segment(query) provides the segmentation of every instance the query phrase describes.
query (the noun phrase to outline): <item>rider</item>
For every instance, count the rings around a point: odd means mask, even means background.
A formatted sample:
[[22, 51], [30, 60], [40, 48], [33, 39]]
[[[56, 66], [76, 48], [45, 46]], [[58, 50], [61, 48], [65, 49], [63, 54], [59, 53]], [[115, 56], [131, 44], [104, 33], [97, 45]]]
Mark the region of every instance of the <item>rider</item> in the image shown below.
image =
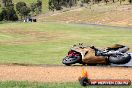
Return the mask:
[[104, 50], [100, 50], [94, 47], [95, 46], [90, 47], [95, 50], [95, 55], [98, 56], [107, 56], [105, 57], [109, 56], [108, 57], [107, 61], [110, 63], [117, 64], [124, 64], [128, 63], [131, 59], [131, 58], [130, 54], [124, 53], [126, 52], [130, 49], [129, 48], [125, 46], [119, 44], [115, 44], [115, 45], [111, 47], [106, 47], [108, 48]]
[[114, 55], [120, 53], [124, 53], [128, 51], [130, 49], [126, 46], [118, 44], [116, 44], [110, 47], [108, 47], [103, 51], [98, 49], [93, 46], [91, 48], [95, 50], [96, 51], [96, 55], [101, 56], [102, 55], [106, 56], [104, 55]]
[[107, 47], [106, 51], [107, 50], [113, 50], [118, 51], [124, 53], [128, 51], [130, 49], [128, 47], [123, 45], [117, 44], [114, 45], [110, 47]]

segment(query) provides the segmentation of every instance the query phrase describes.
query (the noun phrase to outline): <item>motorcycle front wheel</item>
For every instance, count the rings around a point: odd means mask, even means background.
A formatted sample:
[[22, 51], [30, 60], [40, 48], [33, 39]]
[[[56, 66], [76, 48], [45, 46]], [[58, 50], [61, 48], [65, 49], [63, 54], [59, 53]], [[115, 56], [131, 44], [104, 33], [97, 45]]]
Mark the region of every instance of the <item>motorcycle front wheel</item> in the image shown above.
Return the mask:
[[66, 56], [62, 61], [62, 63], [68, 66], [72, 65], [70, 64], [80, 63], [81, 61], [81, 56], [74, 57]]

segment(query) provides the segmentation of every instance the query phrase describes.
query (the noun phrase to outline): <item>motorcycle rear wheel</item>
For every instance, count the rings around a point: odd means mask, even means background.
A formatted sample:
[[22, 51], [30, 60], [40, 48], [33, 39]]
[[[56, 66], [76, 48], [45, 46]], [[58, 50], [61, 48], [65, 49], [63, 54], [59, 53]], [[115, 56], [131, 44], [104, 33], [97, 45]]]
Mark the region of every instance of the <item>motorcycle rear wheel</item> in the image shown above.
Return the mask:
[[111, 56], [109, 58], [109, 62], [115, 64], [124, 64], [128, 63], [131, 59], [131, 55], [126, 53], [122, 54], [124, 55]]

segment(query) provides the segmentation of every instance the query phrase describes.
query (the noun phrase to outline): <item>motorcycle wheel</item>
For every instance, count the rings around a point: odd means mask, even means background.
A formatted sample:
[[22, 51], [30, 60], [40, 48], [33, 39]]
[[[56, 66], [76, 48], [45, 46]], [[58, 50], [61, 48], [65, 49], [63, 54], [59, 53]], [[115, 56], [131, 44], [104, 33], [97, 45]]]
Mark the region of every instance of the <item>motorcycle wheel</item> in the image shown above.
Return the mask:
[[126, 53], [122, 54], [124, 55], [111, 56], [109, 58], [109, 62], [115, 64], [124, 64], [128, 63], [131, 59], [131, 55]]
[[72, 65], [70, 64], [80, 63], [81, 61], [81, 56], [74, 57], [66, 56], [62, 61], [62, 63], [68, 66]]

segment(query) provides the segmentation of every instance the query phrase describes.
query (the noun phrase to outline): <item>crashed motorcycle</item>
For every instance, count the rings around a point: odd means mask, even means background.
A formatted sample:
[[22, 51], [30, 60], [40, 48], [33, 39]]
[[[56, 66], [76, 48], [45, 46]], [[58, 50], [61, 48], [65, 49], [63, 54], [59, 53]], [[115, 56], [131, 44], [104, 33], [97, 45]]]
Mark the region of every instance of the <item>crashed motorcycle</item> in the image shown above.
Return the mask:
[[64, 59], [63, 57], [62, 63], [66, 65], [70, 65], [78, 63], [80, 64], [87, 65], [85, 64], [90, 65], [96, 65], [101, 64], [105, 65], [114, 64], [120, 65], [121, 64], [125, 64], [129, 62], [132, 58], [132, 54], [131, 53], [127, 53], [127, 51], [130, 49], [127, 47], [122, 45], [116, 44], [114, 46], [106, 48], [107, 49], [101, 50], [100, 49], [93, 47], [95, 46], [86, 46], [82, 44], [78, 44], [80, 45], [75, 45], [69, 50], [68, 54]]

